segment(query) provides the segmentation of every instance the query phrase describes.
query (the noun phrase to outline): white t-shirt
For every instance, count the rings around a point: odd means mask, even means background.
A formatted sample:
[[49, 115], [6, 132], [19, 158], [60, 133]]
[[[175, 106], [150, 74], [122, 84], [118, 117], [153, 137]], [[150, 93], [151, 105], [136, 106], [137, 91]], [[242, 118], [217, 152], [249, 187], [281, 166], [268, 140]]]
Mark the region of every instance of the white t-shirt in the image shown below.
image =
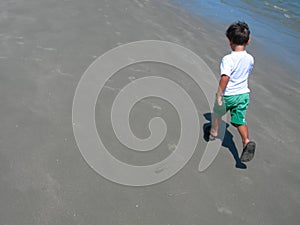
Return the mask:
[[224, 96], [241, 94], [248, 93], [251, 91], [248, 87], [248, 77], [252, 70], [254, 64], [254, 60], [252, 56], [245, 51], [241, 51], [237, 52], [233, 51], [229, 54], [223, 57], [220, 68], [221, 72], [221, 75], [226, 75], [230, 77], [228, 84], [223, 94]]

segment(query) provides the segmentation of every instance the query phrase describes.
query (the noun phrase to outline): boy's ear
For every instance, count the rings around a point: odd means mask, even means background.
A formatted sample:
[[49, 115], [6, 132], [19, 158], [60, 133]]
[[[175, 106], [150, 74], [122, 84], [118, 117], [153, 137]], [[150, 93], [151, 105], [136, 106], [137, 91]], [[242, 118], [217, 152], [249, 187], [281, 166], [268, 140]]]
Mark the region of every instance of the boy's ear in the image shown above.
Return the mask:
[[228, 42], [228, 43], [231, 47], [232, 43], [229, 39], [230, 38], [227, 38]]
[[251, 42], [251, 40], [250, 37], [247, 43], [248, 46]]

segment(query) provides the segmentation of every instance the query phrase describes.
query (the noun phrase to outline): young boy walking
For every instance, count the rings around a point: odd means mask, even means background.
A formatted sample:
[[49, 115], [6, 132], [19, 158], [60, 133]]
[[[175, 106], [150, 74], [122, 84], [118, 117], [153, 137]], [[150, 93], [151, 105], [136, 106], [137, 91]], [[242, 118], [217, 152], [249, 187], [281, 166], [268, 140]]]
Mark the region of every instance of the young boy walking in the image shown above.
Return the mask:
[[252, 56], [246, 52], [246, 47], [250, 42], [250, 31], [248, 25], [243, 22], [237, 22], [231, 25], [230, 25], [226, 32], [227, 37], [232, 51], [231, 53], [223, 57], [220, 68], [221, 70], [221, 76], [216, 96], [216, 102], [213, 111], [212, 127], [211, 127], [209, 139], [214, 140], [218, 135], [218, 129], [222, 116], [226, 114], [227, 111], [230, 111], [231, 117], [231, 124], [236, 127], [241, 137], [243, 145], [243, 151], [240, 159], [243, 162], [249, 162], [254, 156], [256, 146], [255, 142], [249, 140], [248, 129], [245, 119], [246, 111], [247, 110], [250, 98], [249, 99], [248, 77], [252, 70], [254, 64], [254, 60]]

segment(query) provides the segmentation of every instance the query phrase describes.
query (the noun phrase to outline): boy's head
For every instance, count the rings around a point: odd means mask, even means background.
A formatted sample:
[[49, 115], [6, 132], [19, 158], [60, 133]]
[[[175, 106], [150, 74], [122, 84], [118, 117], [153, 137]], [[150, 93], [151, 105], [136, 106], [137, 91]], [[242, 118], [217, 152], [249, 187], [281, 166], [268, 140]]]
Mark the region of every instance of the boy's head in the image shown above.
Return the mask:
[[226, 35], [229, 40], [232, 44], [239, 45], [246, 45], [249, 43], [250, 35], [250, 31], [248, 26], [245, 22], [241, 22], [239, 21], [230, 25], [226, 32]]

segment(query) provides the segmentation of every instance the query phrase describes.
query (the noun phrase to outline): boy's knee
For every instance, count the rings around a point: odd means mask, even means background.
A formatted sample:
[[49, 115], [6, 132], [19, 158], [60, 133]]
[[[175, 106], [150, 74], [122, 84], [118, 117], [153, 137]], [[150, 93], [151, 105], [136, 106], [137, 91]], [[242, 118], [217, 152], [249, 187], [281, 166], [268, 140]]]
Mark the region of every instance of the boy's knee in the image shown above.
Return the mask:
[[240, 126], [242, 126], [242, 124], [238, 124], [231, 122], [232, 125], [237, 128]]
[[247, 127], [247, 124], [239, 124], [231, 122], [232, 125], [237, 128], [242, 127]]

